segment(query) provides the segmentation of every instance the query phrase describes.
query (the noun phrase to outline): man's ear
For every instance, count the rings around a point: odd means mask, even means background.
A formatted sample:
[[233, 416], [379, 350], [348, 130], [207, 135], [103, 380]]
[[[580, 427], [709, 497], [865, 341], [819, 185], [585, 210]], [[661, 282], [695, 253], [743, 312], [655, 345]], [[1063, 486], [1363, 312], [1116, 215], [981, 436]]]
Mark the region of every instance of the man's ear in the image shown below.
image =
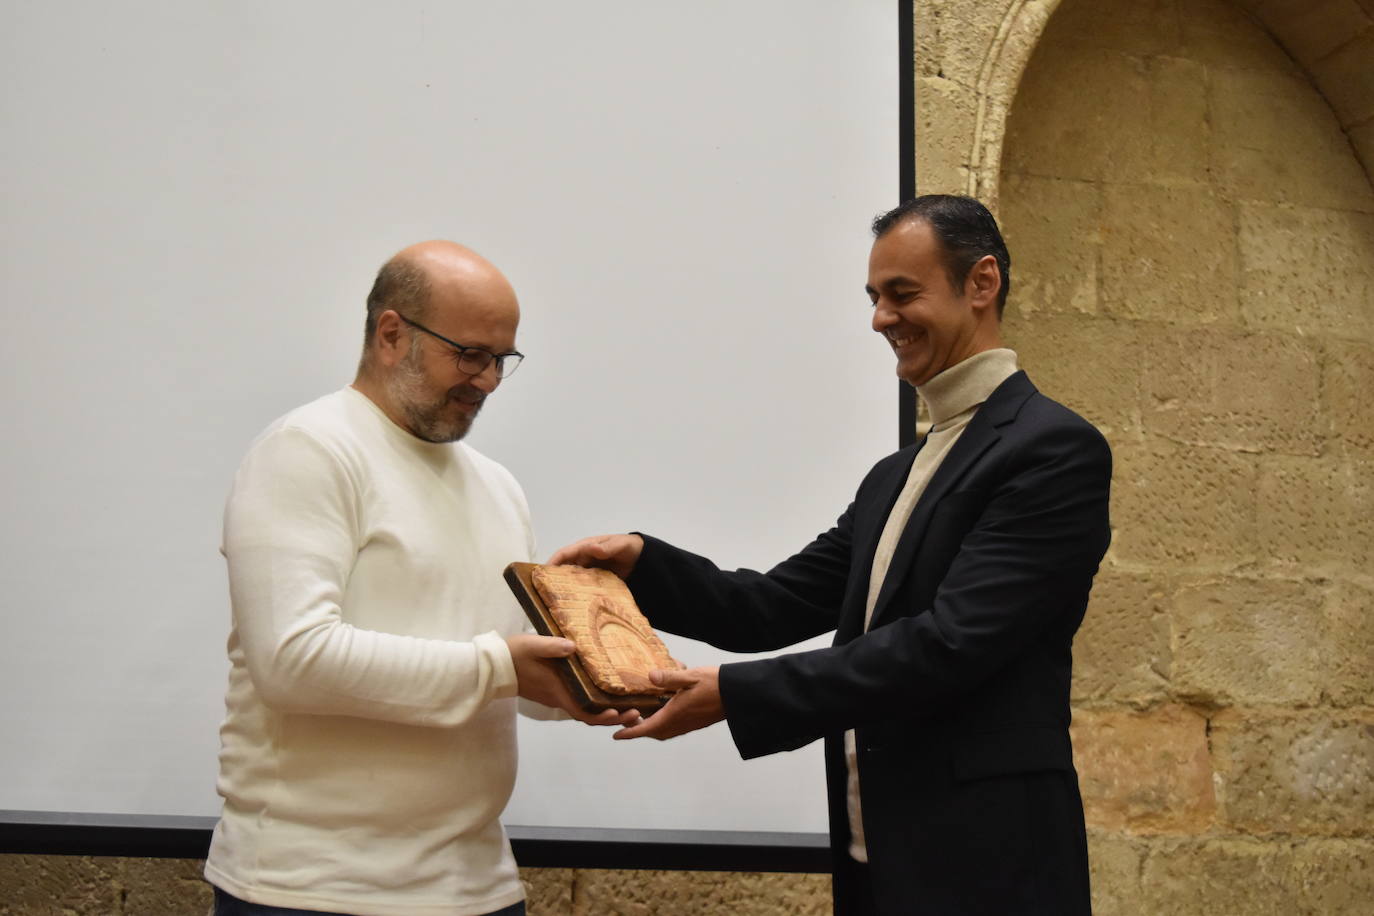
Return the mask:
[[410, 341], [405, 324], [395, 310], [385, 310], [377, 318], [372, 346], [379, 364], [389, 368], [398, 364], [408, 354]]
[[975, 307], [996, 306], [998, 297], [1002, 284], [1000, 270], [995, 257], [989, 254], [982, 257], [971, 268], [965, 283], [965, 295]]

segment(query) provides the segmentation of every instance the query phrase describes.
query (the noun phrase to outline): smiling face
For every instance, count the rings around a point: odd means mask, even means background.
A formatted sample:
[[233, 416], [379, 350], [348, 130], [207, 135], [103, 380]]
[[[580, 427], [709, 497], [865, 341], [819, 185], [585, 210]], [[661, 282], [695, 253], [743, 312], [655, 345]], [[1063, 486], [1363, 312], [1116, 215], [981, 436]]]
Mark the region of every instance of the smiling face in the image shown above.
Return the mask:
[[[450, 344], [405, 323], [399, 312], [388, 308], [377, 315], [364, 366], [354, 384], [400, 426], [419, 438], [433, 442], [455, 442], [467, 434], [486, 398], [500, 383], [494, 360], [480, 373], [467, 373], [459, 366], [460, 352]], [[402, 251], [396, 258], [405, 258], [424, 271], [429, 285], [423, 309], [423, 323], [432, 331], [466, 347], [480, 348], [497, 355], [514, 351], [520, 311], [512, 287], [496, 268], [466, 248], [447, 242], [429, 242]]]
[[866, 290], [874, 307], [872, 328], [885, 336], [897, 357], [896, 375], [916, 387], [924, 384], [939, 373], [981, 351], [1001, 346], [995, 298], [1001, 279], [994, 258], [986, 257], [976, 263], [960, 286], [952, 286], [942, 247], [928, 222], [919, 218], [908, 218], [894, 226], [876, 240], [871, 250]]

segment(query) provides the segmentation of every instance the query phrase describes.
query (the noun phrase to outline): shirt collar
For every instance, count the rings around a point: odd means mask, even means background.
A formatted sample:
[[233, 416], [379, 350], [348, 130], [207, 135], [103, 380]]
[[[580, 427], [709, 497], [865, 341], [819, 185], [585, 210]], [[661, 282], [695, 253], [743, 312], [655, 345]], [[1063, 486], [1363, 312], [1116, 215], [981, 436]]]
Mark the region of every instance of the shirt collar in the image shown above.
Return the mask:
[[980, 352], [939, 373], [917, 389], [920, 396], [927, 406], [933, 426], [937, 426], [985, 402], [1002, 382], [1018, 371], [1017, 353], [1009, 348], [997, 348]]

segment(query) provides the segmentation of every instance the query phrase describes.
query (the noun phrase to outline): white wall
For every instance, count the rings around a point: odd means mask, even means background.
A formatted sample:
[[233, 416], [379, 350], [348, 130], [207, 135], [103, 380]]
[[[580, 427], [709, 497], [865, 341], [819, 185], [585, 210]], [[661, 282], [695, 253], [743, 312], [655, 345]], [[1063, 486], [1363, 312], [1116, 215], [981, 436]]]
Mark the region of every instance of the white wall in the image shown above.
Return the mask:
[[[865, 281], [868, 218], [896, 202], [897, 12], [888, 0], [705, 2], [408, 2], [63, 3], [31, 1], [1, 4], [0, 274], [5, 305], [0, 592], [5, 602], [0, 664], [0, 809], [211, 815], [229, 619], [218, 524], [230, 477], [249, 440], [277, 414], [350, 381], [361, 338], [364, 298], [377, 266], [398, 247], [426, 237], [452, 237], [480, 250], [507, 272], [522, 299], [524, 367], [489, 403], [469, 441], [513, 470], [527, 489], [544, 552], [580, 535], [633, 527], [661, 534], [729, 565], [768, 566], [800, 547], [842, 511], [865, 468], [896, 445], [896, 400], [890, 355], [869, 328]], [[742, 764], [723, 726], [667, 743], [623, 742], [570, 723], [522, 723], [521, 781], [506, 820], [513, 824], [823, 831], [819, 748]], [[690, 665], [726, 659], [703, 645], [670, 639], [670, 649]]]

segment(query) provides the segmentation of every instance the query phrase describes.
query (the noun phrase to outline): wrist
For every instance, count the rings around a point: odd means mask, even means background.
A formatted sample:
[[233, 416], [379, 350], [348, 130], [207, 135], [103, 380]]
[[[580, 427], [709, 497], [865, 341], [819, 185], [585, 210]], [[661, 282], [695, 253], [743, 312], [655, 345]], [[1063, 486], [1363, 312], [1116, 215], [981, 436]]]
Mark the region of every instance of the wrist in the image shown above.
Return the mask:
[[513, 655], [510, 644], [511, 637], [504, 638], [494, 631], [480, 634], [474, 638], [474, 643], [479, 653], [485, 656], [490, 665], [492, 673], [492, 699], [500, 699], [515, 697], [518, 692], [518, 679]]

